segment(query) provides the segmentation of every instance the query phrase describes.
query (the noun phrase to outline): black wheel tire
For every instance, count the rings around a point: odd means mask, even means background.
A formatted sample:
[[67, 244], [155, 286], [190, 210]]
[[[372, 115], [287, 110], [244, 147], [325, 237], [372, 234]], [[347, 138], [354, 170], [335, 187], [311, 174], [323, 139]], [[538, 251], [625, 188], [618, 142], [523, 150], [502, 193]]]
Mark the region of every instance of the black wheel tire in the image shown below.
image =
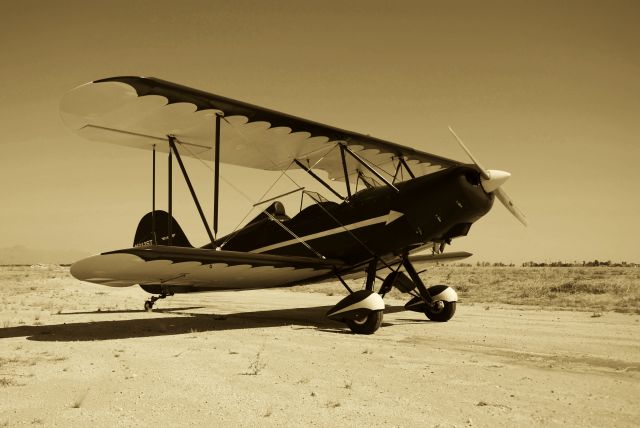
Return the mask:
[[152, 312], [153, 310], [153, 303], [149, 301], [145, 301], [144, 306], [144, 310], [148, 312]]
[[431, 308], [428, 308], [424, 311], [428, 319], [432, 321], [439, 322], [445, 322], [449, 320], [454, 316], [456, 309], [456, 302], [443, 302], [444, 304], [443, 308], [439, 310], [435, 310]]
[[372, 311], [364, 318], [358, 321], [354, 320], [347, 320], [346, 323], [352, 332], [356, 334], [372, 334], [378, 330], [382, 323], [383, 317], [383, 310], [378, 310], [376, 311]]

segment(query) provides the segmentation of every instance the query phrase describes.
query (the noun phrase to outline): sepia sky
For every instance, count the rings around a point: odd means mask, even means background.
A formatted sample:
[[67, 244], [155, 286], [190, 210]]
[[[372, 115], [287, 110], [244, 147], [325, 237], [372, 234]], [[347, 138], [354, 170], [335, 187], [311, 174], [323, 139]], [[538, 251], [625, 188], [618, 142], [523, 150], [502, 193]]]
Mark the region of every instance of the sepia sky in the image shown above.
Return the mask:
[[[153, 76], [467, 162], [467, 158], [446, 129], [451, 124], [486, 168], [509, 170], [513, 176], [504, 186], [531, 224], [525, 229], [499, 203], [471, 228], [470, 236], [456, 240], [452, 249], [474, 252], [476, 260], [519, 262], [530, 260], [622, 260], [639, 262], [640, 106], [640, 4], [636, 1], [431, 1], [269, 1], [128, 1], [2, 2], [0, 90], [0, 247], [23, 245], [31, 248], [73, 250], [94, 253], [131, 246], [138, 219], [150, 210], [150, 153], [82, 140], [61, 125], [58, 103], [66, 91], [89, 81], [120, 74]], [[180, 176], [176, 174], [174, 214], [193, 244], [203, 245], [207, 237]], [[274, 175], [226, 165], [222, 171], [225, 180], [257, 199]], [[221, 231], [230, 232], [247, 212], [248, 204], [226, 182], [222, 187]], [[196, 161], [185, 160], [208, 214], [211, 210], [212, 173]]]

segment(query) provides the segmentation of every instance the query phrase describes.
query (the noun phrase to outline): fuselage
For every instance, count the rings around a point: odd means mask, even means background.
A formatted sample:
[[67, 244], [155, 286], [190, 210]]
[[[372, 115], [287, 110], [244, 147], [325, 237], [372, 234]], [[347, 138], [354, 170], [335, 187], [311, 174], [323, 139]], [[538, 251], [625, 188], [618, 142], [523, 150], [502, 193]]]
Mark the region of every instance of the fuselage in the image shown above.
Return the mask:
[[225, 250], [296, 256], [308, 256], [321, 255], [327, 258], [341, 259], [352, 265], [372, 258], [395, 254], [433, 242], [444, 241], [467, 233], [471, 224], [488, 212], [493, 204], [494, 196], [483, 191], [477, 169], [471, 167], [458, 166], [396, 184], [398, 191], [388, 186], [366, 189], [354, 194], [343, 203], [325, 202], [312, 204], [290, 219], [282, 218], [280, 224], [267, 216], [246, 226], [232, 235], [220, 239], [217, 243], [225, 242]]

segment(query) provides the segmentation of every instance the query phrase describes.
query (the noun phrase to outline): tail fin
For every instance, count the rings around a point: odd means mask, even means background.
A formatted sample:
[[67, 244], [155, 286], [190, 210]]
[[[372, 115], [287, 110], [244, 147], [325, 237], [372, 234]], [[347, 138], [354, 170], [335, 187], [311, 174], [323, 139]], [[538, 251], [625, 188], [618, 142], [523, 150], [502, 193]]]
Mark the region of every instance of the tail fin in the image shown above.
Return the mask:
[[[169, 215], [166, 211], [156, 210], [154, 220], [152, 211], [142, 217], [138, 225], [135, 236], [133, 246], [154, 245], [169, 245]], [[175, 219], [171, 217], [171, 245], [183, 247], [192, 247], [183, 231]], [[153, 229], [153, 224], [155, 220], [155, 231]]]

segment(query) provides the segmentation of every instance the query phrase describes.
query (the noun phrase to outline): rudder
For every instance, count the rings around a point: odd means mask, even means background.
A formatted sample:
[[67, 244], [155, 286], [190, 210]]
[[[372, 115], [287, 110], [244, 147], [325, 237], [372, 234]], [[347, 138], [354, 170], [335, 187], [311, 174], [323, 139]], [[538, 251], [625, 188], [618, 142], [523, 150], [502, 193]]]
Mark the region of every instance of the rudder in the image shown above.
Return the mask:
[[[147, 213], [140, 221], [137, 228], [134, 239], [133, 246], [154, 245], [169, 245], [169, 214], [165, 211], [155, 210], [155, 237], [153, 231], [153, 217], [152, 212]], [[171, 246], [192, 247], [183, 231], [175, 219], [171, 216]]]

